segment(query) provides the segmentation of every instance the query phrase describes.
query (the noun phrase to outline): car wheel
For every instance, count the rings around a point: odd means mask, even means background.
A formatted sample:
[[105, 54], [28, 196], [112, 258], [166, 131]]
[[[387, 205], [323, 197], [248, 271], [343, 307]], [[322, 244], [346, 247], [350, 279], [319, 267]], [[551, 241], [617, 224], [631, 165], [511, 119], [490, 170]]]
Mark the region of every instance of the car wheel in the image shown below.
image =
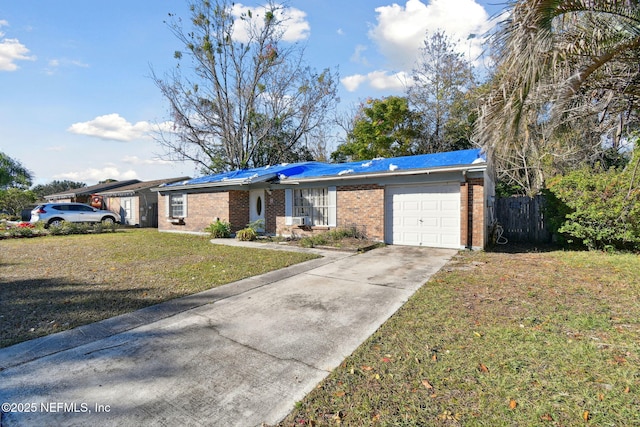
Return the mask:
[[50, 220], [49, 219], [48, 226], [50, 226], [59, 227], [63, 225], [64, 221], [63, 219], [59, 218], [54, 218]]
[[106, 226], [112, 226], [115, 222], [115, 218], [108, 216], [103, 218], [102, 219], [102, 224]]

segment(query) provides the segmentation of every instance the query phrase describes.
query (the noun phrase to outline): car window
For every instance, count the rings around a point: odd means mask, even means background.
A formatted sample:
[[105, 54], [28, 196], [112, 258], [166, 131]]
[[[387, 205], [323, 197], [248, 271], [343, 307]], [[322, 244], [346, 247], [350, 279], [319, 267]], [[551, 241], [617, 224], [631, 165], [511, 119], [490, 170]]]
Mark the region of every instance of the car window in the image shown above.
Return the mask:
[[61, 211], [68, 211], [69, 209], [69, 205], [55, 205], [51, 207], [53, 208], [53, 209]]
[[93, 212], [94, 210], [92, 207], [84, 205], [76, 205], [76, 207], [78, 211], [82, 211]]

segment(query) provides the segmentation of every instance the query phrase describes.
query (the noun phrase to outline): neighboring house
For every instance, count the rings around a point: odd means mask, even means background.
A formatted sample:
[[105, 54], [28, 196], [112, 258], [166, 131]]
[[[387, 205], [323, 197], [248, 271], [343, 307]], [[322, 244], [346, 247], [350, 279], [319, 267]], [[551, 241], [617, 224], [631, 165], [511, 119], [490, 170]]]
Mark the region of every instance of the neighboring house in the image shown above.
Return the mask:
[[61, 193], [54, 194], [43, 196], [49, 202], [75, 202], [89, 204], [93, 201], [91, 199], [94, 194], [102, 191], [106, 191], [140, 182], [139, 180], [128, 180], [124, 181], [114, 181], [76, 189], [69, 190]]
[[484, 248], [487, 244], [493, 219], [494, 185], [485, 159], [478, 149], [335, 164], [306, 162], [235, 171], [182, 181], [156, 188], [159, 193], [159, 230], [198, 233], [217, 219], [231, 222], [233, 232], [256, 220], [264, 220], [264, 233], [286, 236], [315, 233], [341, 227], [356, 227], [369, 238], [391, 244], [453, 248]]
[[94, 195], [101, 198], [104, 205], [110, 210], [119, 213], [122, 219], [122, 224], [141, 227], [158, 227], [158, 193], [151, 189], [159, 186], [179, 181], [189, 180], [189, 177], [176, 178], [139, 182], [106, 191], [95, 192]]

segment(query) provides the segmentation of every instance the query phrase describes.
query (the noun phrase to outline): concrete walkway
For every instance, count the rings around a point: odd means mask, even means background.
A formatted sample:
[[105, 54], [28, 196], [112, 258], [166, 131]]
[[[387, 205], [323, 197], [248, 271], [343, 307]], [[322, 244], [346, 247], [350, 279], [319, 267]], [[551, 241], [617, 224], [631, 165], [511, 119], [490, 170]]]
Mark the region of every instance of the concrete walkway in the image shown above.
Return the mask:
[[[26, 342], [0, 350], [0, 401], [3, 405], [0, 426], [258, 426], [263, 423], [275, 424], [288, 414], [296, 401], [300, 400], [387, 320], [408, 298], [455, 254], [454, 250], [389, 246], [361, 254], [321, 251], [322, 258], [82, 327]], [[272, 244], [273, 249], [290, 249]]]

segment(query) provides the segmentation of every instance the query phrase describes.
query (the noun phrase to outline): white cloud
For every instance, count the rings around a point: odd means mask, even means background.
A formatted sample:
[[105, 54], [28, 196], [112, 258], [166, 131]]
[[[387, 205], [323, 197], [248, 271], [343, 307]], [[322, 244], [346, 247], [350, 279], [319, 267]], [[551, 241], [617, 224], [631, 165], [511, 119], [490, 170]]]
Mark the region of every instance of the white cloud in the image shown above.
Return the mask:
[[366, 75], [358, 74], [342, 78], [341, 82], [348, 92], [355, 92], [362, 84], [367, 83], [372, 89], [383, 91], [397, 91], [404, 90], [411, 80], [409, 74], [405, 72], [390, 73], [386, 71], [379, 70], [371, 72]]
[[[469, 55], [472, 60], [478, 57], [481, 51], [482, 35], [491, 28], [489, 16], [482, 6], [474, 0], [430, 0], [427, 4], [420, 0], [407, 0], [405, 7], [397, 4], [379, 7], [374, 10], [378, 13], [377, 24], [370, 29], [369, 36], [376, 44], [381, 53], [386, 57], [391, 67], [398, 69], [410, 70], [416, 59], [418, 51], [426, 37], [426, 33], [441, 30], [454, 40], [459, 40], [459, 51], [465, 55]], [[470, 34], [476, 37], [469, 38]]]
[[[306, 13], [299, 9], [291, 7], [279, 10], [276, 14], [276, 18], [282, 21], [285, 29], [282, 39], [285, 41], [292, 42], [303, 40], [309, 37], [310, 29], [310, 25], [306, 19]], [[266, 11], [266, 7], [252, 7], [246, 6], [240, 3], [235, 3], [232, 8], [232, 14], [235, 18], [233, 38], [238, 41], [245, 42], [249, 41], [249, 21], [244, 21], [239, 19], [242, 15], [246, 15], [250, 12], [253, 18], [251, 21], [256, 24], [261, 24]]]
[[52, 59], [48, 61], [48, 67], [44, 69], [46, 74], [51, 75], [55, 74], [59, 68], [64, 67], [71, 67], [90, 68], [89, 64], [83, 62], [79, 60], [57, 59]]
[[[0, 71], [14, 71], [19, 68], [15, 62], [21, 60], [35, 60], [36, 56], [29, 56], [29, 49], [17, 39], [3, 38], [0, 41]], [[0, 28], [4, 26], [9, 26], [8, 21], [4, 20], [0, 20]], [[4, 37], [5, 33], [0, 30], [0, 37]]]
[[401, 72], [390, 74], [384, 71], [375, 71], [367, 75], [369, 83], [374, 89], [381, 90], [401, 90], [405, 88], [408, 80], [411, 80], [406, 72]]
[[368, 60], [367, 59], [363, 54], [367, 49], [368, 48], [364, 45], [359, 44], [355, 48], [354, 52], [351, 57], [350, 60], [351, 62], [358, 63], [363, 65], [368, 66], [370, 65]]
[[51, 146], [46, 148], [46, 151], [59, 152], [65, 151], [66, 149], [66, 147], [64, 146]]
[[151, 159], [142, 159], [137, 156], [126, 156], [121, 160], [125, 163], [136, 165], [165, 165], [172, 164], [173, 162], [166, 160], [161, 159], [156, 157]]
[[[483, 35], [489, 31], [493, 24], [484, 8], [474, 0], [407, 0], [404, 5], [395, 3], [391, 5], [376, 8], [377, 22], [370, 29], [368, 35], [386, 61], [382, 68], [367, 74], [355, 74], [342, 78], [341, 82], [348, 92], [353, 92], [366, 83], [370, 89], [381, 91], [403, 91], [411, 82], [410, 73], [414, 66], [427, 35], [436, 31], [444, 31], [453, 41], [458, 43], [458, 51], [474, 62], [480, 56], [482, 49]], [[370, 61], [363, 55], [367, 47], [357, 44], [351, 57], [351, 62], [368, 65]], [[382, 71], [385, 69], [391, 69], [396, 71]]]
[[116, 113], [100, 116], [90, 121], [72, 124], [66, 131], [77, 134], [91, 136], [106, 140], [129, 141], [149, 138], [151, 133], [156, 130], [156, 126], [146, 121], [137, 122], [134, 125]]
[[102, 168], [90, 168], [80, 171], [63, 173], [54, 175], [54, 179], [64, 179], [83, 182], [102, 181], [108, 179], [125, 180], [134, 179], [138, 179], [138, 176], [136, 172], [132, 170], [128, 170], [122, 173], [116, 166], [109, 165]]
[[353, 92], [358, 89], [359, 86], [367, 80], [366, 76], [358, 74], [354, 75], [341, 78], [341, 82], [349, 92]]

